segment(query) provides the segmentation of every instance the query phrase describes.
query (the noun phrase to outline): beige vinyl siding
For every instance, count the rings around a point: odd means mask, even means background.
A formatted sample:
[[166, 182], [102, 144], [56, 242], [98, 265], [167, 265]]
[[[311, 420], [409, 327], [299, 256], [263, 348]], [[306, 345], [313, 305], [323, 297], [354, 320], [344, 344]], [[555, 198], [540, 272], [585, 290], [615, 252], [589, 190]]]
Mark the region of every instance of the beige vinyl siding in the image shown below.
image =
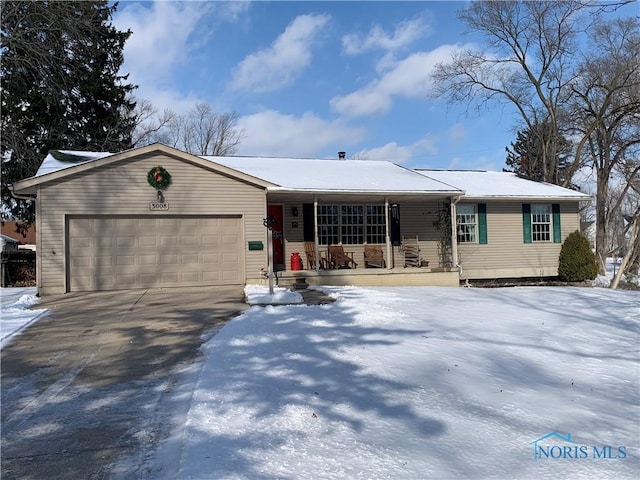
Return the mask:
[[[478, 202], [487, 204], [487, 221], [488, 241], [486, 245], [475, 243], [462, 243], [457, 246], [462, 279], [482, 279], [547, 276], [556, 276], [561, 243], [545, 242], [536, 242], [525, 244], [523, 240], [522, 202]], [[562, 202], [560, 206], [562, 240], [579, 228], [578, 202]], [[528, 201], [523, 203], [560, 203], [552, 200], [545, 202]], [[459, 202], [468, 204], [473, 202]]]
[[[440, 234], [434, 224], [437, 219], [440, 203], [445, 203], [445, 199], [440, 202], [436, 201], [417, 204], [400, 204], [400, 212], [401, 234], [404, 237], [418, 237], [421, 259], [429, 261], [430, 267], [436, 267], [440, 265], [439, 251], [438, 249]], [[396, 267], [403, 267], [403, 252], [399, 249], [396, 255]]]
[[[63, 293], [66, 287], [65, 264], [65, 215], [136, 215], [162, 216], [191, 215], [242, 215], [243, 232], [242, 245], [245, 278], [256, 277], [255, 273], [266, 264], [266, 251], [248, 251], [247, 244], [248, 240], [259, 240], [266, 244], [266, 230], [262, 224], [266, 209], [264, 190], [164, 154], [135, 157], [128, 161], [111, 164], [101, 168], [92, 169], [40, 188], [38, 196], [39, 215], [38, 220], [40, 274], [38, 284], [41, 294]], [[157, 201], [156, 192], [147, 182], [147, 172], [156, 165], [162, 165], [172, 176], [172, 184], [164, 193], [165, 201], [169, 203], [170, 211], [150, 211], [148, 203]]]

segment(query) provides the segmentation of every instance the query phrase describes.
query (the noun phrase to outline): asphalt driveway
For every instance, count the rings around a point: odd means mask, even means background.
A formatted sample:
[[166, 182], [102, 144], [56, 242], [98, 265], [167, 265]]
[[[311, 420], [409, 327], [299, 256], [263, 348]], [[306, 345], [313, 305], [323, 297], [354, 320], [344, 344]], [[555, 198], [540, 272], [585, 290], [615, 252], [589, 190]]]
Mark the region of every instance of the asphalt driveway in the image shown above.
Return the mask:
[[169, 398], [183, 371], [196, 360], [205, 334], [211, 335], [227, 321], [246, 308], [241, 287], [205, 287], [199, 288], [141, 290], [66, 295], [43, 298], [37, 308], [49, 308], [52, 314], [27, 329], [2, 351], [1, 378], [1, 471], [3, 479], [146, 478], [145, 456], [169, 433], [168, 419], [172, 414]]

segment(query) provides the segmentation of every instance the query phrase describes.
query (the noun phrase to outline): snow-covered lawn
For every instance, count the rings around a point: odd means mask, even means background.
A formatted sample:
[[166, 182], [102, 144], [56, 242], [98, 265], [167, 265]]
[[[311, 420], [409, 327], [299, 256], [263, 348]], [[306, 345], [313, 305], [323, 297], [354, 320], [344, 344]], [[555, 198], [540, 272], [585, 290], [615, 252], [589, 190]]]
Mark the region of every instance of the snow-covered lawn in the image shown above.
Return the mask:
[[[398, 479], [521, 478], [639, 478], [640, 293], [592, 288], [554, 288], [540, 287], [489, 289], [433, 288], [328, 288], [339, 299], [334, 305], [254, 307], [235, 319], [205, 345], [203, 361], [180, 444], [174, 446], [180, 461], [162, 466], [164, 478], [200, 479], [265, 478], [307, 479], [382, 478]], [[534, 440], [555, 431], [576, 443], [561, 442], [557, 436], [539, 443], [556, 457], [534, 460]], [[619, 458], [601, 458], [608, 451]]]
[[0, 349], [7, 345], [23, 328], [46, 315], [47, 310], [43, 309], [32, 309], [28, 308], [37, 304], [39, 300], [36, 296], [36, 287], [25, 287], [23, 288], [0, 288], [0, 298], [1, 302], [0, 319]]
[[[299, 479], [388, 478], [392, 479], [531, 478], [639, 479], [640, 475], [640, 293], [596, 288], [537, 287], [490, 289], [462, 288], [344, 288], [324, 289], [338, 299], [334, 304], [317, 306], [296, 305], [253, 307], [233, 320], [203, 346], [204, 356], [193, 381], [176, 388], [173, 417], [165, 420], [177, 428], [155, 459], [148, 458], [149, 478], [184, 479], [282, 478]], [[2, 289], [2, 344], [47, 312], [28, 308], [36, 302], [35, 289]], [[571, 437], [572, 444], [553, 436], [539, 443], [551, 458], [534, 459], [534, 441], [552, 432]], [[264, 291], [249, 289], [247, 296], [262, 298]]]

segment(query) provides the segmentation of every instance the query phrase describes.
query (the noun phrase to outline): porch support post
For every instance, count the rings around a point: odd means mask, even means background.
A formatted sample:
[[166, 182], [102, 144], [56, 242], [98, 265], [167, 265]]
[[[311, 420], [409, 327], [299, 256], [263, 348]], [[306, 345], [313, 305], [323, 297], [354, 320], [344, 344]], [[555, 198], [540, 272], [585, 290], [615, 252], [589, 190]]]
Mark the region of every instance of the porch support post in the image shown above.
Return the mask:
[[319, 254], [319, 247], [318, 224], [317, 212], [318, 208], [318, 201], [317, 196], [314, 196], [314, 239], [315, 257], [316, 261], [315, 262], [315, 268], [316, 272], [319, 272], [319, 261], [320, 263]]
[[456, 221], [457, 213], [456, 205], [461, 197], [451, 197], [451, 235], [452, 257], [452, 266], [455, 268], [459, 266], [458, 261], [457, 238], [457, 228]]
[[389, 202], [388, 197], [385, 197], [385, 225], [386, 235], [387, 265], [387, 269], [390, 270], [393, 268], [392, 261], [392, 249], [390, 235], [389, 212]]

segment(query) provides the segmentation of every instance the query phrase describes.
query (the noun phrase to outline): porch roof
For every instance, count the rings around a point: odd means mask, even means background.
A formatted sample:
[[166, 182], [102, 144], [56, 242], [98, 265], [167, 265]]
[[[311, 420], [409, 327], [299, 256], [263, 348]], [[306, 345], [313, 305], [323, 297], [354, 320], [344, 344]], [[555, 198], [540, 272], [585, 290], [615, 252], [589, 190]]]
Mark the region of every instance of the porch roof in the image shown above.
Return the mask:
[[429, 193], [447, 195], [461, 195], [465, 193], [460, 189], [387, 161], [318, 159], [275, 158], [265, 157], [231, 157], [203, 156], [202, 158], [263, 180], [275, 185], [266, 187], [269, 192], [275, 192], [365, 193], [400, 193], [405, 194], [418, 193], [422, 194]]

